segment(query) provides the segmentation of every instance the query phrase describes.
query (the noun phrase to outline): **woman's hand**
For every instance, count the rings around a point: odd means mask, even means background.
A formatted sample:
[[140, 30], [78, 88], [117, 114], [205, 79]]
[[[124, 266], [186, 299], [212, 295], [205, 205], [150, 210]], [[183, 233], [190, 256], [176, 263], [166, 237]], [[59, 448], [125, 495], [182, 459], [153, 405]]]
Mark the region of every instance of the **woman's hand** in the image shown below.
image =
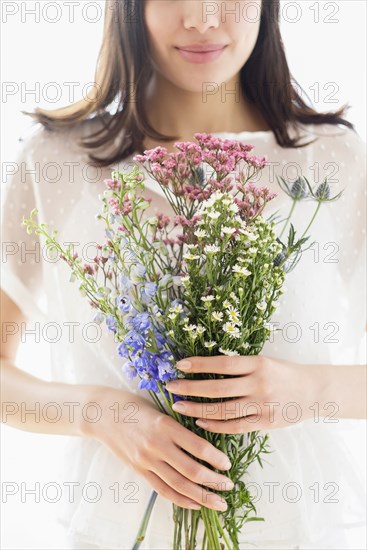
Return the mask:
[[96, 403], [101, 407], [102, 412], [100, 421], [84, 425], [82, 435], [92, 437], [102, 442], [120, 459], [144, 478], [160, 495], [183, 508], [198, 509], [202, 506], [216, 510], [225, 510], [227, 506], [223, 498], [210, 491], [207, 487], [217, 490], [232, 490], [233, 482], [223, 474], [217, 473], [189, 456], [185, 451], [220, 470], [228, 470], [232, 466], [226, 455], [207, 441], [179, 424], [175, 419], [162, 413], [151, 403], [142, 397], [109, 387], [95, 386], [90, 395], [90, 401]]
[[[297, 364], [260, 355], [254, 356], [220, 356], [207, 357], [190, 357], [177, 363], [177, 367], [186, 373], [212, 373], [232, 376], [228, 378], [198, 380], [182, 379], [169, 382], [166, 387], [171, 393], [188, 397], [188, 400], [179, 401], [174, 404], [173, 409], [181, 414], [199, 418], [197, 424], [209, 431], [220, 433], [241, 433], [289, 426], [313, 416], [315, 403], [317, 399], [320, 382], [320, 373], [311, 365]], [[209, 398], [226, 398], [225, 402], [200, 403], [190, 400], [190, 395]]]

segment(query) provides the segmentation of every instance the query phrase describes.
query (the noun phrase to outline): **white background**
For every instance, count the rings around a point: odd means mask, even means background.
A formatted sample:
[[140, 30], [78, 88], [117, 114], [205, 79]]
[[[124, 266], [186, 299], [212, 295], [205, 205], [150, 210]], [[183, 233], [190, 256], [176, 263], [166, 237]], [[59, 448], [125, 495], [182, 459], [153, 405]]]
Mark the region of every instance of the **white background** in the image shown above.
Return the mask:
[[[68, 11], [62, 2], [2, 2], [2, 161], [14, 161], [18, 138], [27, 132], [31, 120], [21, 114], [21, 110], [32, 111], [35, 107], [58, 108], [82, 98], [84, 86], [93, 81], [95, 65], [102, 35], [104, 1], [88, 2], [75, 2], [75, 23], [69, 23]], [[365, 141], [366, 135], [365, 93], [366, 89], [366, 38], [365, 34], [366, 4], [364, 0], [352, 0], [332, 2], [315, 1], [287, 2], [283, 0], [281, 28], [292, 75], [308, 94], [318, 111], [334, 110], [346, 101], [352, 106], [347, 116]], [[33, 434], [2, 427], [2, 481], [20, 483], [24, 480], [29, 488], [36, 480], [42, 484], [57, 480], [58, 465], [65, 438]], [[63, 530], [55, 521], [55, 504], [35, 503], [32, 496], [22, 503], [18, 493], [2, 506], [3, 525], [2, 548], [64, 548]], [[43, 378], [48, 378], [48, 347], [45, 343], [32, 344], [29, 337], [26, 346], [21, 347], [18, 359], [19, 366]], [[350, 422], [351, 430], [348, 442], [361, 469], [365, 461], [365, 422]], [[353, 548], [366, 548], [362, 533], [359, 539], [353, 541]], [[73, 95], [69, 95], [70, 89], [62, 83], [76, 83]], [[40, 12], [39, 22], [27, 10], [34, 9]], [[55, 4], [59, 6], [60, 20], [52, 24], [57, 15]], [[57, 101], [53, 101], [58, 91], [62, 97]], [[30, 90], [37, 90], [38, 97]], [[50, 81], [57, 84], [49, 87]]]

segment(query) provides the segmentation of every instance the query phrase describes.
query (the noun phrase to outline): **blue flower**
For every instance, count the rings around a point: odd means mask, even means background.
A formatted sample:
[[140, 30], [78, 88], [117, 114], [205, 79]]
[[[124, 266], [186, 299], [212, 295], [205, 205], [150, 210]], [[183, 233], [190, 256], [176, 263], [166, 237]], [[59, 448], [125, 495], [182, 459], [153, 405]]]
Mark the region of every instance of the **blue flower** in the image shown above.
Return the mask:
[[132, 329], [127, 334], [125, 338], [125, 343], [131, 347], [132, 347], [135, 352], [140, 349], [144, 349], [145, 345], [145, 340], [143, 336], [144, 335], [139, 334], [136, 330]]
[[168, 352], [163, 352], [160, 357], [157, 357], [157, 361], [160, 380], [164, 382], [172, 379], [172, 374], [176, 371], [172, 363], [172, 355]]
[[109, 330], [113, 332], [116, 332], [117, 322], [116, 318], [112, 315], [110, 314], [106, 316], [106, 324]]
[[139, 389], [145, 389], [156, 392], [157, 394], [159, 391], [159, 389], [157, 384], [155, 380], [148, 377], [146, 378], [142, 378], [140, 382], [139, 383]]
[[129, 356], [129, 351], [125, 343], [126, 342], [120, 342], [117, 347], [118, 356], [128, 358]]
[[132, 283], [125, 273], [122, 273], [120, 276], [120, 286], [121, 290], [127, 290], [132, 287]]
[[116, 298], [116, 304], [119, 310], [125, 312], [125, 313], [129, 313], [131, 303], [130, 298], [127, 294], [123, 294], [125, 295], [121, 295]]
[[144, 304], [146, 304], [150, 302], [156, 293], [158, 288], [158, 286], [153, 282], [147, 282], [144, 287], [141, 288], [141, 297]]
[[142, 312], [144, 313], [140, 313], [134, 317], [133, 316], [132, 323], [133, 328], [137, 331], [145, 331], [149, 328], [151, 328], [151, 324], [150, 315], [148, 312]]
[[131, 361], [127, 361], [122, 367], [122, 369], [124, 373], [127, 377], [129, 379], [135, 378], [137, 374], [136, 370], [132, 362]]

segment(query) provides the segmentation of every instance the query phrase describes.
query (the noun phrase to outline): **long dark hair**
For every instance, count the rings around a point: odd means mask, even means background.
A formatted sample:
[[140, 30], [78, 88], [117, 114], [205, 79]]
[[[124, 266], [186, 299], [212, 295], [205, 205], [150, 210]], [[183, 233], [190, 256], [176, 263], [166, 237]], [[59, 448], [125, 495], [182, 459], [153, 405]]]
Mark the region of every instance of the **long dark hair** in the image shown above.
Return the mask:
[[[31, 113], [22, 111], [50, 130], [73, 125], [90, 118], [96, 118], [103, 123], [95, 133], [80, 140], [80, 145], [90, 151], [102, 147], [106, 152], [113, 144], [112, 153], [102, 158], [88, 152], [89, 160], [99, 166], [108, 166], [118, 162], [135, 152], [143, 153], [143, 141], [145, 137], [164, 142], [178, 140], [179, 136], [167, 136], [156, 131], [148, 122], [145, 109], [145, 91], [153, 73], [144, 15], [144, 0], [106, 0], [103, 39], [99, 54], [92, 97], [85, 98], [66, 107], [54, 110], [36, 109]], [[279, 26], [280, 5], [279, 0], [262, 0], [261, 20], [258, 38], [251, 55], [240, 71], [241, 92], [256, 106], [273, 132], [278, 144], [283, 147], [303, 147], [309, 143], [298, 144], [300, 137], [290, 137], [289, 132], [289, 123], [296, 128], [298, 123], [307, 124], [342, 124], [355, 131], [353, 124], [341, 117], [350, 105], [344, 105], [335, 112], [319, 113], [305, 103], [297, 89], [302, 90], [292, 77], [288, 65]]]

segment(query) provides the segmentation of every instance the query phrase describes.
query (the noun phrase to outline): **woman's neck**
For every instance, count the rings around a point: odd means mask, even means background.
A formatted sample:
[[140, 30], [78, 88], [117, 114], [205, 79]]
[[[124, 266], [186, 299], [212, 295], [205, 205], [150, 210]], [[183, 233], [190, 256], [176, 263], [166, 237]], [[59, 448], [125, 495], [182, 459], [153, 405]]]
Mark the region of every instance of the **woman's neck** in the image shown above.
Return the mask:
[[176, 141], [192, 141], [196, 132], [218, 133], [223, 132], [266, 131], [270, 128], [257, 108], [244, 97], [241, 91], [239, 82], [225, 83], [219, 88], [215, 89], [215, 84], [207, 85], [205, 91], [201, 93], [187, 91], [176, 87], [166, 80], [156, 79], [151, 84], [146, 97], [147, 115], [150, 124], [158, 131], [166, 135], [175, 135], [180, 137], [170, 142], [159, 142], [146, 138], [143, 145], [147, 149], [160, 145], [172, 150], [171, 145]]

